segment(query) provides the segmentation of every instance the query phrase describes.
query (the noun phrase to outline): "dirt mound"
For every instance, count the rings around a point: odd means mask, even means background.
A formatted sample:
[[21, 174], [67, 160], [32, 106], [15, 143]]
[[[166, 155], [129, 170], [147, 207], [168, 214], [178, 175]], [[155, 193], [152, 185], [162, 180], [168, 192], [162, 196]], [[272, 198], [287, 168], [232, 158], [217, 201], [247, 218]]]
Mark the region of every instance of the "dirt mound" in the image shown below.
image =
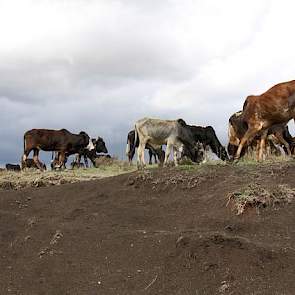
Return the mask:
[[295, 162], [286, 162], [260, 165], [205, 165], [163, 169], [153, 169], [96, 180], [56, 186], [0, 191], [0, 294], [111, 294], [130, 295], [147, 294], [188, 295], [235, 294], [294, 294], [295, 252], [295, 201], [274, 204], [258, 211], [249, 209], [239, 216], [227, 203], [229, 196], [250, 187], [259, 187], [272, 193], [278, 185], [287, 188], [290, 193], [294, 188]]
[[[292, 281], [292, 271], [295, 260], [294, 250], [290, 249], [274, 249], [269, 245], [257, 244], [245, 238], [234, 236], [229, 236], [222, 233], [207, 234], [198, 236], [182, 236], [177, 240], [176, 249], [167, 260], [162, 275], [165, 279], [164, 285], [168, 285], [169, 281], [173, 281], [176, 287], [182, 285], [181, 293], [185, 294], [185, 290], [197, 289], [200, 294], [275, 294], [274, 290], [282, 292], [276, 294], [285, 294], [285, 286], [281, 287], [276, 286], [277, 279], [282, 276], [286, 282]], [[173, 291], [174, 286], [171, 286], [171, 294]], [[294, 288], [295, 283], [291, 283]]]

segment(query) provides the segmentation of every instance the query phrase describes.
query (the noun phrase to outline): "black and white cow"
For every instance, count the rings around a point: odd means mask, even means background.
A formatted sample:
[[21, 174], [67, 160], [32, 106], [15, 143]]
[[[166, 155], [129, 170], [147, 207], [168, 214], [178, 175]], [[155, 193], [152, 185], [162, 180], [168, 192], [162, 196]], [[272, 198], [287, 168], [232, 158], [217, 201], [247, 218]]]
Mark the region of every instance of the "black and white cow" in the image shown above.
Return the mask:
[[192, 157], [198, 152], [198, 146], [194, 139], [193, 135], [189, 127], [183, 119], [173, 120], [164, 120], [158, 119], [144, 118], [135, 122], [135, 143], [138, 137], [139, 141], [139, 145], [137, 151], [138, 157], [137, 163], [139, 168], [145, 166], [144, 153], [145, 148], [148, 143], [151, 146], [156, 149], [159, 149], [162, 145], [166, 145], [165, 157], [164, 161], [164, 165], [167, 164], [170, 154], [173, 147], [174, 161], [175, 165], [178, 166], [178, 153], [183, 151], [184, 146], [188, 149]]
[[188, 125], [188, 126], [192, 133], [195, 141], [200, 143], [203, 144], [204, 150], [206, 151], [208, 147], [210, 147], [213, 153], [217, 155], [217, 157], [224, 161], [229, 160], [226, 150], [224, 146], [222, 146], [216, 135], [215, 131], [212, 126], [203, 127], [201, 126]]
[[75, 162], [79, 165], [76, 166], [79, 166], [81, 159], [82, 155], [83, 156], [85, 164], [86, 169], [87, 168], [89, 167], [88, 162], [88, 158], [90, 159], [94, 167], [95, 165], [95, 161], [99, 153], [103, 153], [107, 154], [108, 152], [106, 145], [103, 139], [104, 138], [99, 137], [96, 139], [91, 139], [93, 144], [95, 148], [93, 150], [89, 150], [85, 148], [80, 150], [79, 153], [76, 154], [76, 158]]

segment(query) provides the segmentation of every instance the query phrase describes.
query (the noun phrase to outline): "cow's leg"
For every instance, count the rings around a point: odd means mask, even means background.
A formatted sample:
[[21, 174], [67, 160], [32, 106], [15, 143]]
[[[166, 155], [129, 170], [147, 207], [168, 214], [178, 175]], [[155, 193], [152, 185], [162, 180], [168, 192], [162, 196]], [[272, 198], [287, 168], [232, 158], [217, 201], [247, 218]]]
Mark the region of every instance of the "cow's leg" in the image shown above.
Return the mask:
[[140, 140], [139, 145], [137, 150], [138, 156], [137, 164], [138, 168], [144, 168], [145, 164], [144, 154], [146, 143], [146, 141], [142, 140]]
[[259, 155], [258, 159], [259, 161], [263, 161], [263, 157], [265, 153], [265, 143], [267, 136], [268, 130], [266, 130], [268, 129], [264, 130], [261, 136], [260, 142]]
[[39, 157], [39, 151], [38, 149], [34, 149], [33, 160], [34, 161], [36, 165], [39, 170], [43, 171], [43, 168], [40, 163], [39, 160], [38, 155]]
[[26, 148], [25, 150], [24, 148], [24, 153], [22, 157], [21, 163], [22, 169], [26, 168], [26, 161], [29, 155], [32, 150], [31, 148]]
[[168, 142], [166, 148], [165, 155], [164, 166], [167, 165], [169, 158], [171, 152], [172, 144]]
[[22, 170], [26, 168], [26, 161], [31, 150], [25, 150], [21, 160], [21, 168]]
[[86, 169], [87, 168], [89, 168], [88, 160], [86, 155], [84, 155], [84, 160]]
[[59, 162], [60, 168], [65, 168], [65, 160], [66, 156], [65, 158], [65, 152], [63, 151], [62, 150], [59, 154]]
[[286, 150], [288, 156], [291, 156], [291, 153], [290, 146], [286, 140], [284, 138], [281, 133], [279, 133], [279, 132], [275, 134], [276, 138], [281, 142], [281, 144], [285, 146]]
[[235, 156], [235, 160], [238, 160], [240, 158], [242, 150], [245, 144], [251, 142], [255, 135], [262, 129], [262, 125], [258, 126], [260, 127], [254, 126], [249, 126], [247, 131], [241, 140], [236, 154]]
[[252, 160], [252, 156], [254, 161], [254, 152], [256, 155], [256, 161], [259, 161], [259, 154], [260, 148], [261, 138], [259, 141], [257, 138], [255, 150], [254, 149], [254, 144], [252, 148], [252, 145], [251, 147], [253, 151], [251, 157]]
[[151, 149], [149, 149], [149, 165], [152, 165], [152, 161], [153, 153]]
[[175, 166], [178, 166], [178, 148], [175, 146], [173, 146], [173, 154], [174, 162]]
[[155, 164], [159, 163], [158, 162], [157, 157], [157, 153], [155, 152], [154, 151], [153, 156], [154, 156]]

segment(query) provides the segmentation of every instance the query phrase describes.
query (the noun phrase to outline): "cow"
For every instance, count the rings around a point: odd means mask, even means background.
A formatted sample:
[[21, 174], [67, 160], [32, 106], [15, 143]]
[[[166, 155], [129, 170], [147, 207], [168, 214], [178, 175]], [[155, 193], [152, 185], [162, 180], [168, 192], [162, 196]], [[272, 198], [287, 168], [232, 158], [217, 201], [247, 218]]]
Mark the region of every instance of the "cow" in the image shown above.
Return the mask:
[[[24, 161], [22, 161], [22, 170], [26, 168], [33, 168], [38, 169], [38, 168], [34, 160], [29, 158], [28, 158]], [[45, 164], [40, 162], [40, 164], [43, 170], [47, 170], [47, 168]]]
[[6, 164], [5, 166], [7, 171], [11, 171], [20, 172], [21, 170], [21, 168], [19, 164]]
[[[158, 119], [144, 118], [135, 122], [135, 143], [139, 138], [139, 144], [137, 152], [138, 159], [137, 162], [138, 168], [141, 168], [145, 166], [144, 155], [144, 151], [147, 144], [151, 145], [154, 149], [159, 149], [162, 145], [166, 145], [165, 157], [164, 161], [164, 165], [167, 165], [171, 150], [173, 147], [174, 158], [174, 162], [177, 167], [178, 163], [178, 152], [182, 152], [185, 145], [193, 156], [197, 153], [198, 148], [197, 144], [194, 139], [193, 135], [186, 123], [183, 119], [173, 120], [164, 120]], [[133, 148], [135, 149], [135, 144]]]
[[[236, 153], [241, 140], [247, 131], [247, 125], [243, 119], [243, 113], [244, 112], [240, 111], [233, 114], [229, 119], [228, 138], [229, 136], [228, 152], [232, 160]], [[276, 148], [275, 144], [282, 146], [287, 155], [291, 155], [291, 149], [290, 151], [291, 145], [293, 148], [294, 142], [290, 133], [289, 132], [288, 128], [285, 123], [281, 124], [276, 124], [272, 126], [268, 129], [267, 135], [268, 143], [272, 151], [277, 152], [277, 148]], [[260, 144], [260, 132], [255, 137], [255, 143], [253, 140], [250, 146], [253, 150], [256, 142], [256, 146]], [[246, 152], [246, 148], [245, 145], [241, 153], [242, 157]]]
[[246, 98], [243, 107], [243, 120], [247, 126], [247, 130], [241, 139], [235, 156], [236, 161], [240, 158], [242, 150], [247, 142], [251, 142], [256, 135], [260, 132], [261, 136], [258, 158], [261, 162], [265, 147], [265, 141], [268, 133], [268, 129], [273, 125], [278, 124], [286, 124], [290, 120], [295, 118], [295, 80], [279, 83], [272, 87], [261, 95], [251, 95]]
[[84, 157], [85, 167], [87, 168], [89, 167], [88, 162], [88, 158], [90, 159], [94, 167], [95, 165], [95, 160], [97, 157], [97, 153], [108, 153], [105, 142], [104, 142], [103, 138], [99, 137], [96, 139], [91, 139], [93, 144], [95, 148], [91, 150], [84, 148], [82, 149], [77, 153], [75, 162], [80, 163], [82, 155]]
[[209, 146], [214, 154], [216, 154], [218, 158], [219, 158], [224, 161], [229, 160], [225, 147], [222, 146], [216, 135], [215, 131], [212, 126], [203, 127], [201, 126], [188, 125], [188, 126], [192, 133], [195, 141], [203, 144], [204, 150]]
[[[138, 148], [139, 144], [139, 139], [138, 137], [135, 143], [135, 130], [131, 130], [128, 134], [127, 136], [127, 140], [126, 155], [128, 158], [129, 163], [130, 165], [135, 154], [135, 148]], [[165, 155], [165, 153], [162, 149], [162, 146], [156, 149], [151, 146], [152, 145], [146, 144], [146, 147], [144, 147], [148, 150], [149, 154], [149, 163], [151, 166], [152, 162], [152, 157], [154, 157], [155, 161], [156, 165], [157, 163], [157, 156], [161, 164], [163, 164]]]
[[59, 153], [59, 157], [58, 161], [60, 167], [63, 165], [66, 155], [74, 154], [81, 150], [81, 149], [86, 148], [90, 150], [94, 149], [93, 144], [89, 137], [86, 133], [82, 131], [78, 134], [74, 134], [65, 129], [58, 130], [44, 129], [34, 129], [27, 131], [24, 135], [24, 153], [22, 159], [24, 163], [32, 150], [33, 150], [34, 154], [33, 159], [39, 169], [43, 170], [38, 157], [40, 150], [47, 151], [55, 151]]

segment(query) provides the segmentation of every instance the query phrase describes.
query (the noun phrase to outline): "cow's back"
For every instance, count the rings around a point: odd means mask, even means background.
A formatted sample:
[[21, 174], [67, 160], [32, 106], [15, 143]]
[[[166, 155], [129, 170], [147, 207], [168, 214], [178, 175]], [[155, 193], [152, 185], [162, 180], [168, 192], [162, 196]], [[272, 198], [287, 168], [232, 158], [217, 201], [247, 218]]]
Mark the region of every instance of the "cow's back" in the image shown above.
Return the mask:
[[145, 137], [149, 139], [150, 142], [157, 144], [165, 144], [170, 137], [177, 137], [177, 121], [175, 120], [165, 120], [149, 118], [144, 118], [142, 119], [137, 121], [135, 125], [137, 132], [141, 134], [140, 135]]
[[258, 119], [265, 122], [266, 126], [272, 126], [270, 125], [286, 122], [290, 120], [295, 114], [295, 80], [292, 81], [280, 83], [272, 87], [262, 94], [257, 96], [248, 96], [244, 104], [243, 111], [245, 121], [249, 122]]
[[68, 140], [73, 134], [68, 131], [69, 130], [63, 129], [58, 130], [46, 129], [32, 129], [26, 132], [25, 132], [24, 136], [25, 146], [28, 146], [32, 148], [41, 148], [41, 149], [46, 151], [57, 150], [65, 145]]

